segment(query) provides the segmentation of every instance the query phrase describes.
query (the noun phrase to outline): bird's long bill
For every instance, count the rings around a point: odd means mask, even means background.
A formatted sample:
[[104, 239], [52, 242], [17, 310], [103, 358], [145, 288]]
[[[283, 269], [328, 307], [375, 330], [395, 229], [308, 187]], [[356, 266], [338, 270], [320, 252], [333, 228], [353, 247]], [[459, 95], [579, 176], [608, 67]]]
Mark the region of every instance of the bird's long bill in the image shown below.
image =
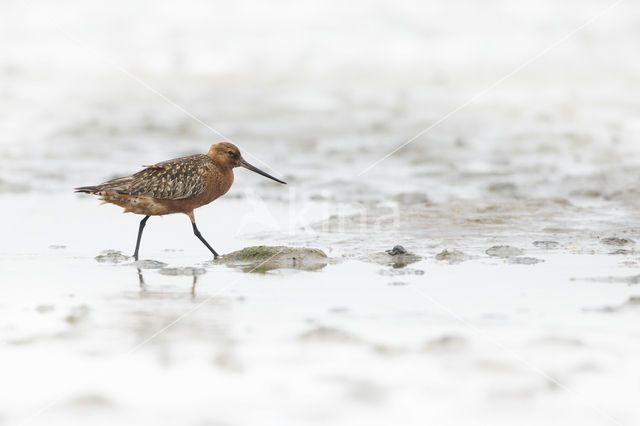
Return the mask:
[[287, 183], [274, 177], [261, 170], [245, 161], [243, 158], [240, 162], [240, 166], [250, 170], [261, 175], [283, 184]]

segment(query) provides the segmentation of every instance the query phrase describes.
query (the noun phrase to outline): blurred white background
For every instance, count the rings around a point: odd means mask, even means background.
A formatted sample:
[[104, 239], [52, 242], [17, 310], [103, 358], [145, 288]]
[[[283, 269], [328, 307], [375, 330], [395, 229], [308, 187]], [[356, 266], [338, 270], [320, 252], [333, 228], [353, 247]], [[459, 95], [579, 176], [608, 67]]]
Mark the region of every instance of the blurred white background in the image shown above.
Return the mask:
[[[186, 424], [190, 425], [295, 424], [525, 424], [636, 425], [640, 420], [638, 303], [636, 241], [640, 241], [640, 3], [631, 0], [273, 1], [156, 1], [2, 0], [0, 7], [0, 283], [0, 355], [0, 424]], [[318, 272], [301, 271], [251, 275], [208, 263], [184, 216], [150, 220], [141, 249], [145, 258], [206, 269], [192, 295], [191, 278], [144, 271], [147, 287], [139, 287], [135, 267], [99, 264], [93, 258], [104, 249], [132, 250], [138, 218], [72, 194], [72, 188], [135, 172], [141, 165], [208, 150], [210, 144], [226, 139], [238, 144], [251, 162], [290, 182], [286, 189], [239, 170], [229, 195], [197, 212], [200, 230], [220, 252], [263, 243], [320, 247], [337, 261]], [[399, 242], [423, 259], [407, 269], [379, 262], [381, 251]], [[492, 258], [486, 250], [498, 244], [519, 247], [525, 258]], [[142, 346], [138, 345], [199, 304], [199, 310]], [[387, 228], [371, 227], [392, 210], [396, 218]], [[445, 250], [462, 252], [461, 263], [438, 255]], [[390, 157], [385, 156], [417, 135], [421, 135]]]

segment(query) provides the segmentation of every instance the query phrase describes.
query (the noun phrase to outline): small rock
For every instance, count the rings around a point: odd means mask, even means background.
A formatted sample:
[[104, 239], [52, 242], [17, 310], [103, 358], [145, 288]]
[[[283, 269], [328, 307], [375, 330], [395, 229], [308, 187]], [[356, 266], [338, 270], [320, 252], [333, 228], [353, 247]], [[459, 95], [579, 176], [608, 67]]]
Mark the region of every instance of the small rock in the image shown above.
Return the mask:
[[106, 250], [101, 252], [101, 254], [95, 257], [95, 260], [101, 263], [112, 263], [116, 264], [131, 260], [131, 257], [123, 254], [122, 252], [113, 250]]
[[48, 248], [54, 250], [58, 250], [65, 249], [66, 247], [66, 245], [52, 244], [53, 245], [49, 245]]
[[399, 245], [395, 245], [392, 249], [384, 251], [388, 254], [392, 256], [408, 254], [405, 248], [403, 246]]
[[329, 263], [329, 259], [325, 253], [319, 249], [300, 247], [272, 246], [254, 246], [245, 248], [241, 250], [226, 254], [214, 261], [233, 266], [239, 266], [246, 272], [265, 272], [276, 269], [318, 270], [323, 268]]
[[39, 313], [46, 313], [51, 312], [56, 308], [52, 305], [39, 305], [36, 307], [36, 311]]
[[409, 284], [406, 282], [399, 281], [396, 281], [388, 283], [388, 285], [393, 286], [404, 286]]
[[511, 257], [518, 256], [525, 252], [521, 249], [506, 245], [501, 245], [499, 246], [494, 246], [486, 250], [486, 254], [493, 257], [507, 258]]
[[623, 246], [632, 244], [636, 244], [633, 240], [624, 238], [612, 237], [608, 237], [610, 238], [605, 238], [599, 241], [603, 244], [614, 246]]
[[394, 268], [403, 268], [408, 265], [419, 261], [422, 259], [420, 256], [410, 253], [400, 245], [396, 245], [391, 249], [384, 252], [379, 252], [373, 253], [361, 258], [364, 261], [369, 261], [384, 265], [388, 265]]

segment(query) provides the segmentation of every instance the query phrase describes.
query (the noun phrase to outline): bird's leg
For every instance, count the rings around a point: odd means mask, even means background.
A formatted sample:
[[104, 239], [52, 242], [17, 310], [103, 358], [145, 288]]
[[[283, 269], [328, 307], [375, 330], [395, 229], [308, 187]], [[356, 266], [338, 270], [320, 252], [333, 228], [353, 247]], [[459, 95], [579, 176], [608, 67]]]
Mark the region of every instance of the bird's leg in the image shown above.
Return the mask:
[[192, 223], [193, 230], [196, 237], [213, 253], [214, 257], [214, 259], [218, 259], [219, 255], [209, 244], [204, 238], [201, 234], [197, 227], [195, 222], [195, 218], [192, 212], [188, 214]]
[[133, 257], [136, 261], [138, 260], [138, 256], [139, 248], [144, 227], [145, 227], [146, 223], [150, 216], [146, 215], [141, 221], [139, 225], [139, 229], [137, 239], [136, 245]]
[[194, 233], [198, 239], [200, 239], [203, 243], [213, 254], [215, 259], [219, 257], [218, 253], [214, 250], [204, 238], [199, 231], [197, 227], [195, 222], [192, 222], [193, 229]]

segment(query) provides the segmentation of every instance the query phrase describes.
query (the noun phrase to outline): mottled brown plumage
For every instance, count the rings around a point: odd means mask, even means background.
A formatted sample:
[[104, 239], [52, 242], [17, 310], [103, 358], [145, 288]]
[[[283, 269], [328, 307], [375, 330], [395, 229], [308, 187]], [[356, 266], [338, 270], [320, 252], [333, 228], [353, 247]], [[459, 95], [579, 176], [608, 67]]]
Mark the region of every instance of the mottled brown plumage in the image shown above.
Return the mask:
[[133, 175], [112, 180], [99, 185], [98, 189], [106, 191], [108, 190], [127, 195], [155, 197], [161, 199], [183, 199], [195, 197], [205, 191], [206, 185], [205, 176], [209, 173], [220, 172], [219, 168], [208, 156], [200, 154], [175, 159], [148, 166], [143, 170]]
[[212, 146], [207, 154], [199, 154], [173, 159], [149, 166], [132, 175], [114, 179], [95, 186], [76, 187], [75, 192], [80, 192], [99, 195], [104, 203], [110, 203], [123, 207], [125, 211], [146, 215], [140, 224], [134, 258], [138, 258], [139, 245], [143, 229], [149, 216], [183, 213], [190, 217], [195, 235], [208, 247], [215, 257], [219, 256], [200, 234], [196, 226], [193, 210], [209, 203], [223, 195], [228, 191], [234, 180], [233, 167], [243, 167], [284, 184], [283, 182], [249, 164], [243, 159], [239, 150], [234, 144], [224, 142]]

